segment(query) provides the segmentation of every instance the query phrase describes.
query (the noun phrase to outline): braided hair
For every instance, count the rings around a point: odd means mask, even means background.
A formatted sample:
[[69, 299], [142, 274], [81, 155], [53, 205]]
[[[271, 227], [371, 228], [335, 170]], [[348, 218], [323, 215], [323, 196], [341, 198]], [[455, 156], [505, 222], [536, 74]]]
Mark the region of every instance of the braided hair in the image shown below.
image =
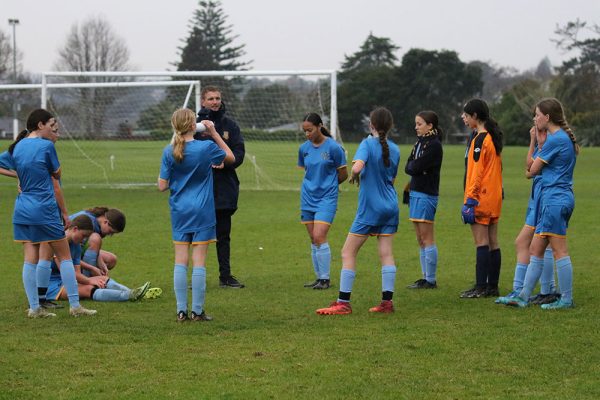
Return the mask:
[[177, 162], [181, 162], [184, 158], [185, 142], [184, 135], [192, 131], [193, 131], [193, 125], [196, 120], [196, 115], [191, 109], [183, 108], [175, 111], [172, 116], [171, 120], [171, 124], [174, 130], [173, 145], [173, 156]]
[[388, 132], [392, 129], [393, 125], [393, 117], [391, 112], [387, 108], [383, 107], [376, 107], [370, 114], [370, 122], [373, 127], [377, 132], [379, 136], [379, 142], [382, 148], [382, 152], [383, 162], [386, 167], [390, 167], [389, 152], [389, 147], [387, 141], [387, 136]]

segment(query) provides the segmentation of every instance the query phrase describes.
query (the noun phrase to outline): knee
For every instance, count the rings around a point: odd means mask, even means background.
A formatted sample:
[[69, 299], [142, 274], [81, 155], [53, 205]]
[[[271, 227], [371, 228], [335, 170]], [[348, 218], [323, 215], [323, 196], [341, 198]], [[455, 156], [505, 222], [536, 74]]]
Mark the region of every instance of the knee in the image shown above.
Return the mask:
[[102, 242], [102, 238], [99, 234], [94, 232], [90, 236], [88, 240], [88, 247], [93, 250], [98, 251], [101, 249]]
[[103, 258], [104, 261], [108, 269], [111, 269], [115, 267], [117, 263], [117, 256], [111, 253], [112, 254], [105, 255]]

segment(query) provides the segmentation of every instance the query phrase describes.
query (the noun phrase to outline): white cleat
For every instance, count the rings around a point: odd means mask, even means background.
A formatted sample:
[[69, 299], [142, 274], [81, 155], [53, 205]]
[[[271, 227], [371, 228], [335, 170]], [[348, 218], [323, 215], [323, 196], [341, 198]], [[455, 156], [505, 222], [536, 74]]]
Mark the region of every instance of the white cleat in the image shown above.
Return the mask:
[[97, 314], [96, 310], [87, 309], [82, 306], [78, 306], [80, 307], [71, 307], [70, 310], [70, 315], [74, 317], [85, 316], [92, 316]]
[[32, 309], [28, 309], [28, 314], [26, 315], [30, 318], [44, 318], [55, 317], [56, 315], [57, 314], [53, 313], [46, 311], [47, 310], [42, 307], [40, 307], [34, 310]]

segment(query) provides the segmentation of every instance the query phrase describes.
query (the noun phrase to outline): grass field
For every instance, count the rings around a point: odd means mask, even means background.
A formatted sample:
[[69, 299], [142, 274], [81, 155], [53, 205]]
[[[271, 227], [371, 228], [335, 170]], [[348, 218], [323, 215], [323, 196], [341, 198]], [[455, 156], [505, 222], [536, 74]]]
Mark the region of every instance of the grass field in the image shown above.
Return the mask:
[[[396, 313], [391, 315], [369, 315], [368, 308], [380, 302], [380, 270], [374, 239], [369, 240], [359, 255], [357, 276], [352, 297], [354, 313], [348, 316], [321, 317], [313, 312], [336, 298], [341, 264], [339, 253], [356, 208], [357, 190], [346, 184], [340, 198], [339, 209], [329, 237], [333, 255], [332, 276], [335, 288], [327, 291], [304, 289], [301, 284], [313, 278], [307, 234], [299, 222], [298, 191], [242, 190], [239, 211], [234, 217], [232, 259], [233, 271], [248, 287], [241, 290], [220, 290], [214, 247], [209, 250], [206, 309], [216, 319], [209, 323], [176, 324], [172, 288], [173, 260], [167, 195], [153, 188], [111, 189], [86, 185], [77, 163], [85, 163], [64, 142], [59, 144], [60, 156], [65, 168], [65, 194], [70, 212], [95, 205], [109, 205], [122, 209], [129, 219], [124, 233], [106, 240], [105, 248], [119, 255], [119, 264], [112, 274], [117, 281], [133, 286], [148, 280], [164, 289], [163, 298], [135, 303], [85, 303], [99, 311], [97, 317], [73, 319], [62, 309], [54, 320], [31, 320], [24, 317], [27, 305], [21, 281], [22, 249], [12, 241], [11, 217], [15, 193], [14, 180], [0, 179], [0, 313], [0, 398], [74, 398], [97, 399], [134, 398], [332, 398], [480, 399], [547, 398], [600, 399], [600, 350], [600, 302], [597, 296], [600, 279], [598, 180], [595, 171], [600, 160], [600, 149], [583, 149], [575, 173], [576, 208], [569, 232], [570, 251], [574, 266], [574, 297], [577, 307], [567, 312], [547, 312], [534, 307], [522, 310], [495, 305], [491, 299], [459, 300], [458, 293], [471, 285], [474, 277], [474, 248], [469, 228], [460, 223], [464, 147], [446, 146], [436, 230], [440, 258], [438, 290], [410, 291], [404, 287], [419, 277], [418, 250], [406, 206], [401, 207], [401, 224], [394, 243], [398, 270], [395, 295]], [[504, 152], [504, 184], [506, 195], [500, 227], [503, 264], [500, 289], [505, 293], [511, 288], [515, 259], [513, 240], [522, 226], [530, 183], [523, 178], [524, 148], [508, 148]], [[295, 170], [297, 145], [248, 143], [249, 150], [260, 161], [270, 153], [285, 151], [290, 159], [276, 166], [258, 162], [270, 180], [286, 182], [277, 172], [290, 174], [300, 183], [301, 172]], [[115, 160], [135, 158], [156, 177], [160, 160], [160, 145], [123, 143]], [[239, 173], [245, 189], [253, 188], [256, 172], [248, 161]], [[396, 187], [401, 188], [408, 179], [400, 172]], [[402, 146], [402, 166], [410, 150]], [[122, 176], [114, 176], [113, 181], [127, 180]], [[356, 146], [346, 145], [351, 155]]]

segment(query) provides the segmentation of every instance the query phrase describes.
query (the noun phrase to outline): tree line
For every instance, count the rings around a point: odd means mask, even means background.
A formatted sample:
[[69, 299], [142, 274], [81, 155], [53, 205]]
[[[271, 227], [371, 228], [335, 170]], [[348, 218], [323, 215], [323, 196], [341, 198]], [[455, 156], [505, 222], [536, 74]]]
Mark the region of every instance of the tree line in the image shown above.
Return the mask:
[[[394, 135], [400, 142], [408, 142], [414, 139], [414, 116], [419, 110], [428, 109], [436, 111], [447, 134], [446, 141], [465, 132], [460, 116], [462, 106], [469, 98], [480, 97], [492, 104], [492, 113], [503, 128], [506, 145], [523, 145], [528, 143], [534, 102], [543, 97], [556, 97], [563, 102], [569, 121], [583, 145], [600, 145], [600, 29], [599, 25], [577, 20], [556, 27], [554, 41], [557, 47], [574, 55], [557, 66], [552, 66], [547, 59], [541, 60], [537, 68], [522, 72], [480, 61], [464, 62], [455, 51], [441, 50], [408, 49], [400, 60], [396, 55], [400, 48], [388, 38], [375, 36], [371, 32], [357, 51], [345, 57], [340, 66], [338, 84], [338, 105], [339, 127], [345, 140], [359, 140], [367, 131], [365, 123], [369, 111], [376, 105], [384, 105], [393, 110], [396, 125]], [[182, 39], [177, 60], [171, 64], [179, 71], [221, 70], [226, 71], [251, 69], [252, 61], [246, 59], [245, 44], [240, 44], [219, 0], [201, 0], [189, 22], [188, 37]], [[242, 90], [242, 80], [215, 78], [202, 84], [215, 84], [222, 87], [225, 97], [233, 101], [242, 97], [246, 100], [236, 112], [242, 127], [264, 129], [309, 110], [302, 110], [309, 104], [302, 99], [308, 92], [309, 82], [255, 82]], [[54, 68], [59, 71], [124, 71], [132, 69], [127, 44], [113, 30], [108, 22], [100, 17], [93, 17], [72, 26], [60, 50]], [[168, 114], [181, 102], [174, 89], [169, 89], [163, 101], [142, 112], [139, 122], [141, 128], [170, 131]], [[12, 46], [9, 35], [0, 30], [0, 83], [12, 83]], [[114, 100], [98, 93], [86, 100], [89, 108], [97, 110], [97, 116], [89, 119], [89, 130], [98, 129], [104, 117], [103, 109]], [[18, 51], [17, 81], [23, 83], [35, 81], [36, 77], [23, 71], [21, 64], [21, 55]], [[11, 115], [10, 99], [3, 97], [0, 107], [0, 115]], [[265, 100], [277, 95], [289, 101], [269, 105]], [[146, 118], [166, 113], [167, 118]], [[328, 82], [321, 82], [325, 91]]]

